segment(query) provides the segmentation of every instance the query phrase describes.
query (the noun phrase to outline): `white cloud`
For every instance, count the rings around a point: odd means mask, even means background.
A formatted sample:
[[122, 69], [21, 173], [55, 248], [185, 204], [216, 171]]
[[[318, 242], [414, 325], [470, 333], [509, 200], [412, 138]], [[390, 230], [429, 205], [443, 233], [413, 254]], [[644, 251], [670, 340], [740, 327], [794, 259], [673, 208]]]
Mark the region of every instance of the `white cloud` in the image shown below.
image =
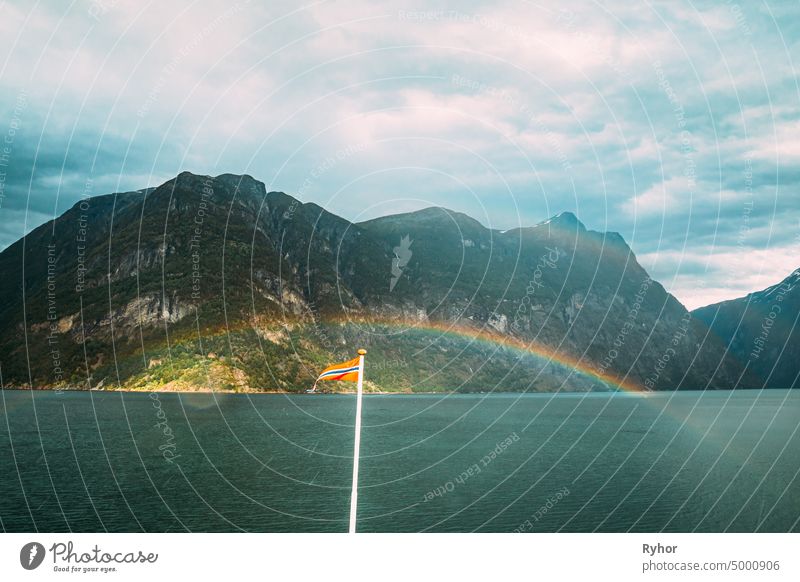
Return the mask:
[[[498, 229], [534, 222], [565, 209], [577, 209], [585, 222], [636, 235], [634, 251], [678, 253], [713, 236], [728, 249], [736, 244], [736, 229], [723, 226], [741, 221], [746, 168], [753, 163], [752, 197], [763, 206], [773, 202], [783, 218], [800, 219], [796, 185], [773, 184], [794, 173], [800, 157], [793, 65], [778, 33], [793, 47], [799, 42], [788, 11], [772, 16], [743, 6], [744, 22], [726, 6], [695, 9], [681, 5], [582, 2], [569, 6], [500, 0], [418, 13], [403, 0], [341, 0], [337, 2], [198, 2], [186, 1], [155, 6], [130, 1], [108, 2], [96, 21], [88, 12], [90, 4], [5, 5], [0, 31], [4, 39], [0, 61], [9, 63], [0, 76], [0, 111], [8, 112], [21, 87], [28, 89], [29, 103], [14, 159], [29, 162], [42, 135], [34, 187], [42, 208], [59, 184], [66, 202], [81, 179], [81, 161], [58, 173], [68, 137], [74, 133], [69, 155], [79, 158], [98, 154], [98, 188], [119, 176], [127, 188], [135, 177], [167, 176], [183, 169], [206, 173], [247, 172], [291, 193], [323, 158], [348, 145], [367, 144], [367, 148], [342, 163], [303, 193], [307, 200], [335, 204], [346, 217], [353, 200], [411, 206], [402, 196], [480, 213], [484, 205]], [[744, 285], [762, 285], [763, 279], [729, 278], [719, 268], [703, 276], [707, 291], [697, 291], [692, 272], [680, 271], [676, 284], [681, 294], [739, 293]], [[762, 214], [738, 254], [763, 260], [764, 220], [785, 230], [785, 223]], [[18, 215], [4, 214], [3, 245], [19, 232]], [[399, 165], [429, 168], [427, 175], [395, 170]], [[659, 83], [656, 61], [675, 99]], [[690, 155], [683, 148], [681, 130], [689, 131]], [[331, 202], [332, 193], [349, 182], [354, 185]], [[477, 86], [453, 83], [454, 75], [473, 80]], [[693, 186], [684, 175], [690, 162], [696, 175]]]
[[800, 254], [800, 243], [764, 249], [751, 249], [746, 252], [736, 247], [688, 247], [681, 251], [669, 250], [639, 255], [638, 261], [689, 309], [693, 309], [721, 301], [744, 296], [751, 292], [763, 289], [779, 282], [798, 267], [797, 259]]
[[653, 185], [641, 194], [636, 195], [624, 204], [625, 211], [632, 216], [661, 215], [665, 216], [673, 213], [681, 207], [689, 203], [686, 178], [675, 177]]

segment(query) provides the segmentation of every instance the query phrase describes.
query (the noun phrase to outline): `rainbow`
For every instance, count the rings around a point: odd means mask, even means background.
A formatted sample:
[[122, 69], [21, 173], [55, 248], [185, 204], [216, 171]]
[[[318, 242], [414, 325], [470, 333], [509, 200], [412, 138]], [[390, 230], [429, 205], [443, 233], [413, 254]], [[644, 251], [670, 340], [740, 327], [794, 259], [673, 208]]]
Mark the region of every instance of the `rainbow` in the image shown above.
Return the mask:
[[[404, 319], [398, 319], [351, 316], [347, 318], [327, 318], [318, 324], [323, 325], [356, 325], [386, 327], [396, 329], [400, 333], [419, 331], [435, 332], [443, 336], [468, 340], [488, 346], [507, 348], [523, 355], [531, 355], [550, 363], [554, 363], [620, 391], [635, 393], [650, 392], [643, 387], [625, 376], [620, 376], [599, 368], [595, 363], [583, 358], [576, 358], [534, 341], [527, 341], [497, 332], [452, 323], [434, 322], [425, 320], [410, 322]], [[255, 329], [252, 321], [220, 331], [220, 333], [228, 333], [236, 329]], [[294, 321], [302, 326], [306, 322]]]
[[642, 386], [627, 378], [601, 370], [593, 363], [583, 358], [574, 358], [535, 341], [527, 341], [487, 330], [452, 324], [426, 321], [410, 323], [404, 321], [349, 318], [351, 319], [334, 322], [341, 324], [365, 324], [399, 329], [403, 332], [420, 330], [435, 332], [447, 337], [465, 339], [485, 345], [510, 349], [521, 354], [531, 355], [574, 371], [625, 392], [647, 392]]

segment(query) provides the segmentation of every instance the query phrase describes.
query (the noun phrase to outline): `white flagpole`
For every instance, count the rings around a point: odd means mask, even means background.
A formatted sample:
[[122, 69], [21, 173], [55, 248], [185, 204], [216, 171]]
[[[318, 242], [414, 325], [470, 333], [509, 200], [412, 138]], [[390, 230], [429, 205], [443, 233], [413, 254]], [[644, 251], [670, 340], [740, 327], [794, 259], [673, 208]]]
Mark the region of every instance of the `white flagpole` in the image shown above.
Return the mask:
[[354, 457], [352, 482], [351, 503], [350, 512], [349, 533], [356, 533], [357, 505], [358, 481], [359, 458], [360, 442], [363, 383], [364, 369], [364, 357], [367, 352], [365, 349], [359, 349], [359, 372], [357, 386], [357, 398], [355, 424]]

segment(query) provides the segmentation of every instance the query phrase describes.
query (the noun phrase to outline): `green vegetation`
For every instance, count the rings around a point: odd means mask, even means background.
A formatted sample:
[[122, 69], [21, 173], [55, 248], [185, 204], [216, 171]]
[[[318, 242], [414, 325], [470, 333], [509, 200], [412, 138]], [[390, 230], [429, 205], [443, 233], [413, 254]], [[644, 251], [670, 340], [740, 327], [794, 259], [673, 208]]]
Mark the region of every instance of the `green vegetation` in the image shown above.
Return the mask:
[[[638, 383], [650, 376], [688, 312], [658, 284], [652, 284], [639, 304], [636, 294], [648, 276], [619, 235], [587, 231], [574, 215], [564, 213], [540, 225], [500, 234], [463, 215], [439, 207], [355, 224], [279, 192], [266, 192], [263, 184], [248, 176], [199, 177], [185, 172], [154, 190], [96, 197], [36, 230], [0, 254], [0, 365], [4, 386], [249, 391], [301, 391], [310, 387], [322, 367], [351, 358], [359, 347], [368, 348], [368, 389], [387, 391], [585, 390], [606, 388], [594, 380], [524, 352], [425, 329], [450, 325], [548, 346], [587, 364], [608, 361], [608, 371]], [[695, 321], [661, 374], [665, 387], [732, 386], [742, 371], [701, 323]], [[402, 238], [408, 241], [403, 267], [391, 288], [396, 247]], [[324, 389], [341, 390], [353, 387], [325, 384]]]

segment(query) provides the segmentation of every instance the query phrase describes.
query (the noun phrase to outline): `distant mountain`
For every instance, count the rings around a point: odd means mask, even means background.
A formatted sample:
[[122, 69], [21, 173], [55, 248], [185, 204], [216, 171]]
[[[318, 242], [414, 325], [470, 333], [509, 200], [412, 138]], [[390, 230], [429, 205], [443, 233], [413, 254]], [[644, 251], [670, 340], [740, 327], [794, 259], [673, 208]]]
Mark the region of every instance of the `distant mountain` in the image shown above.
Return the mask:
[[466, 215], [437, 207], [355, 224], [281, 192], [267, 192], [263, 183], [245, 175], [199, 176], [184, 172], [156, 189], [88, 198], [0, 253], [0, 370], [4, 386], [155, 389], [300, 390], [309, 386], [318, 370], [363, 346], [369, 350], [369, 388], [391, 390], [606, 390], [617, 384], [655, 389], [735, 387], [756, 381], [724, 349], [723, 343], [645, 272], [620, 234], [589, 231], [572, 213], [562, 213], [538, 225], [501, 232], [487, 228]]
[[741, 298], [710, 305], [693, 311], [694, 316], [707, 324], [724, 342], [733, 354], [768, 387], [791, 388], [800, 387], [800, 268], [777, 284]]

